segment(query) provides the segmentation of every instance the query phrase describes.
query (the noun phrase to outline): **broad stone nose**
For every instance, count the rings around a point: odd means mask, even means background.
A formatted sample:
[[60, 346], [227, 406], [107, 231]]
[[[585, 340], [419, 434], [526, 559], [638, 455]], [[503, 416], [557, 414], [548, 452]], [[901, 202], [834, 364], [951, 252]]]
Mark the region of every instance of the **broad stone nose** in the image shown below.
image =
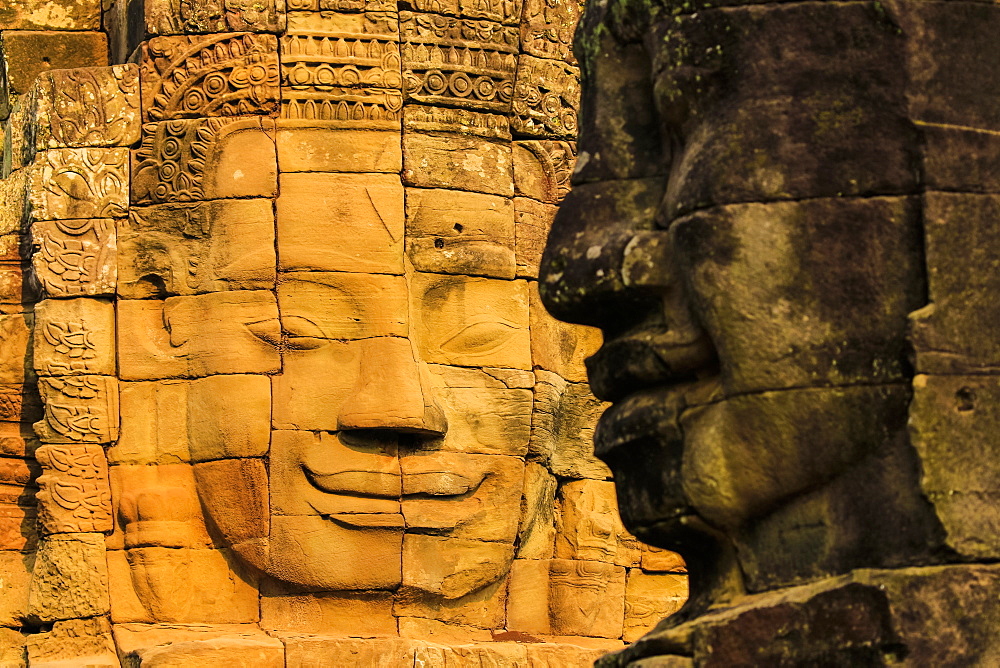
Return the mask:
[[416, 358], [409, 339], [396, 337], [374, 337], [360, 342], [362, 349], [359, 378], [353, 393], [343, 405], [338, 416], [338, 428], [342, 430], [389, 430], [432, 437], [445, 435], [447, 424], [444, 413], [432, 396], [425, 368]]
[[625, 250], [637, 231], [654, 229], [654, 220], [663, 192], [663, 179], [632, 179], [578, 185], [564, 200], [554, 221], [540, 266], [539, 289], [545, 307], [556, 318], [569, 322], [600, 327], [606, 331], [630, 326], [637, 315], [659, 310], [659, 298], [655, 293], [628, 284], [623, 273]]

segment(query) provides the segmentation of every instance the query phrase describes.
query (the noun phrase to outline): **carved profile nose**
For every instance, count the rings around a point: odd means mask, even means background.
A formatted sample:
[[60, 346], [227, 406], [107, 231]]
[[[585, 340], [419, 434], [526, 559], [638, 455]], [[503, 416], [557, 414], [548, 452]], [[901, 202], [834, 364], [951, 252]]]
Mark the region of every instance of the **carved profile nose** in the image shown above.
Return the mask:
[[622, 273], [625, 250], [637, 231], [655, 229], [654, 221], [662, 193], [662, 179], [634, 179], [629, 181], [581, 184], [571, 191], [561, 205], [552, 226], [540, 265], [539, 288], [543, 304], [554, 317], [568, 322], [605, 328], [631, 325], [638, 314], [657, 311], [660, 299], [655, 290], [649, 291], [627, 283]]
[[430, 437], [445, 435], [447, 424], [443, 411], [433, 398], [424, 365], [417, 363], [410, 340], [396, 337], [375, 337], [358, 342], [362, 346], [359, 378], [353, 394], [344, 404], [338, 416], [338, 427], [342, 430], [391, 430], [422, 435]]

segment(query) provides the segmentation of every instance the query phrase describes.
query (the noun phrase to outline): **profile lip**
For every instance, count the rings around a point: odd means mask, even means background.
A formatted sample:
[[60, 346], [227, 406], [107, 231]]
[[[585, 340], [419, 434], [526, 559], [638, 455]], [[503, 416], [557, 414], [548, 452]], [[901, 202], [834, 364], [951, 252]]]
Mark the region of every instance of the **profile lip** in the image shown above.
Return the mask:
[[[674, 384], [640, 389], [615, 402], [601, 416], [594, 431], [594, 445], [595, 455], [602, 458], [630, 444], [652, 437], [662, 438], [666, 436], [681, 437], [679, 424], [680, 416], [685, 407], [681, 397], [685, 389], [684, 384]], [[664, 432], [663, 426], [673, 427], [673, 433], [668, 434]], [[643, 403], [648, 403], [646, 407], [636, 407]]]
[[[670, 341], [668, 335], [660, 332], [635, 332], [605, 341], [597, 351], [585, 360], [592, 392], [600, 399], [617, 403], [638, 392], [686, 384], [716, 370], [717, 360], [714, 348], [706, 338], [689, 341]], [[627, 359], [629, 363], [622, 365], [622, 359]]]

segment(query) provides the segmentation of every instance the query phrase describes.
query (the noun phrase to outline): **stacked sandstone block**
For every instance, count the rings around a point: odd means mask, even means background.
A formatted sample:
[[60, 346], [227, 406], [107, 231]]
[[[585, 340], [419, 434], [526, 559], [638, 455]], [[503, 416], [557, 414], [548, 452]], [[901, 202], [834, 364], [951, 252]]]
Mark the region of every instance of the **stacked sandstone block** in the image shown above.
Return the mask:
[[[0, 596], [0, 661], [19, 666], [25, 653], [35, 665], [72, 656], [101, 666], [117, 662], [110, 631], [108, 585], [104, 538], [112, 526], [105, 446], [116, 440], [118, 424], [114, 337], [114, 257], [105, 257], [114, 244], [115, 218], [126, 215], [128, 204], [128, 146], [137, 140], [137, 73], [134, 67], [99, 68], [107, 63], [106, 37], [100, 31], [100, 2], [13, 2], [0, 9], [0, 51], [3, 73], [0, 89], [0, 113], [6, 120], [3, 162], [3, 286], [0, 298], [4, 330], [2, 431], [4, 475], [0, 477], [0, 535], [4, 590]], [[36, 273], [27, 271], [33, 248]]]
[[[588, 453], [600, 405], [588, 392], [581, 361], [597, 343], [593, 332], [556, 323], [543, 311], [535, 287], [540, 249], [573, 167], [577, 73], [568, 46], [579, 9], [574, 3], [433, 4], [400, 11], [395, 4], [354, 0], [180, 3], [117, 0], [103, 16], [115, 66], [104, 66], [103, 33], [65, 33], [99, 40], [100, 49], [71, 48], [75, 61], [45, 63], [47, 49], [15, 56], [18, 68], [37, 67], [27, 85], [9, 78], [0, 239], [0, 388], [0, 561], [6, 590], [0, 598], [0, 648], [13, 662], [70, 659], [97, 665], [163, 660], [256, 661], [252, 665], [344, 665], [399, 654], [430, 662], [485, 660], [509, 665], [585, 665], [603, 651], [634, 639], [682, 603], [687, 583], [678, 557], [640, 545], [620, 526], [608, 470]], [[339, 530], [310, 504], [301, 469], [350, 464], [403, 486], [401, 503], [375, 496], [362, 529]], [[370, 429], [396, 433], [379, 448], [346, 445], [337, 433]], [[72, 25], [97, 31], [96, 7]], [[406, 488], [407, 480], [430, 480], [451, 490]], [[464, 502], [456, 479], [478, 481]]]

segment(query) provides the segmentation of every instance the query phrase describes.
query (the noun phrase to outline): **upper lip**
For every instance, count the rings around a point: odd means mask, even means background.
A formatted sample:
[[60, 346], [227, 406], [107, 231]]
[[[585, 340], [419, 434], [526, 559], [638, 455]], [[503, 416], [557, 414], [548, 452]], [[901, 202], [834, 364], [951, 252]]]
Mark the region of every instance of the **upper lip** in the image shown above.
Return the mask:
[[400, 496], [401, 484], [401, 475], [392, 473], [355, 470], [348, 470], [329, 473], [320, 473], [313, 471], [307, 467], [303, 467], [307, 478], [312, 485], [321, 491], [329, 493], [346, 495], [396, 499]]
[[422, 496], [443, 497], [460, 496], [476, 492], [486, 476], [471, 476], [445, 470], [408, 473], [404, 476], [394, 473], [357, 470], [348, 470], [329, 473], [319, 473], [303, 466], [305, 474], [311, 485], [324, 493], [351, 496], [375, 498], [398, 499], [402, 496]]
[[585, 361], [592, 390], [599, 399], [616, 402], [637, 391], [671, 385], [693, 380], [717, 368], [717, 358], [711, 342], [704, 336], [688, 340], [681, 339], [669, 332], [636, 332], [606, 341], [597, 352]]

